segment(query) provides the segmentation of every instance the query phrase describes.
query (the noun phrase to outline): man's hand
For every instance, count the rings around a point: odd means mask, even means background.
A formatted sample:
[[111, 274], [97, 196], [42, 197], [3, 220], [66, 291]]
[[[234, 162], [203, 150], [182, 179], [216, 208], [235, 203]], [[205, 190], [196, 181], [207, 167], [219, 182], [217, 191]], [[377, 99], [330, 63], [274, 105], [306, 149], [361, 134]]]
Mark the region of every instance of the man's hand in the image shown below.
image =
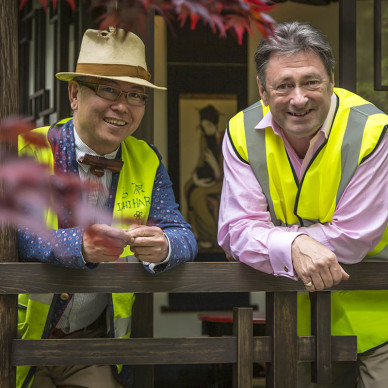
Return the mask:
[[105, 224], [94, 224], [85, 230], [83, 236], [82, 249], [82, 253], [85, 261], [94, 263], [107, 262], [111, 262], [117, 260], [123, 251], [123, 250], [128, 243], [128, 238], [125, 231], [123, 230], [112, 227]]
[[155, 226], [137, 225], [132, 225], [126, 233], [128, 241], [128, 245], [130, 245], [130, 249], [138, 260], [147, 262], [158, 263], [166, 259], [168, 255], [169, 247], [168, 241], [161, 228]]
[[294, 269], [300, 280], [302, 280], [308, 291], [322, 290], [326, 288], [330, 288], [334, 285], [339, 284], [342, 280], [346, 280], [350, 277], [343, 269], [338, 262], [336, 255], [329, 249], [307, 235], [300, 235], [292, 242], [291, 252]]

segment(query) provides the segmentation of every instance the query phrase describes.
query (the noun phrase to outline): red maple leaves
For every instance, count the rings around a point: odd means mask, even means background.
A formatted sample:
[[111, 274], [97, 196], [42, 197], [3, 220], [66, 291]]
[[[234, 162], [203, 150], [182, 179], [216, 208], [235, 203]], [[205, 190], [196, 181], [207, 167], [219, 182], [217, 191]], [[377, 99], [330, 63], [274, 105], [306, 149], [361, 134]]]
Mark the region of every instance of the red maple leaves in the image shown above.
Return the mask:
[[74, 215], [71, 224], [83, 227], [89, 227], [97, 218], [100, 222], [111, 223], [111, 214], [107, 211], [97, 209], [85, 201], [88, 192], [97, 190], [96, 186], [87, 182], [81, 182], [78, 176], [56, 172], [54, 176], [47, 165], [38, 163], [31, 157], [18, 157], [7, 152], [3, 145], [10, 142], [15, 144], [18, 136], [23, 137], [27, 144], [34, 145], [37, 150], [49, 147], [45, 136], [31, 131], [35, 126], [19, 117], [15, 117], [0, 121], [0, 185], [1, 189], [0, 202], [0, 223], [6, 222], [15, 225], [23, 225], [39, 235], [46, 236], [47, 232], [46, 219], [46, 213], [49, 208], [60, 217], [70, 214]]
[[[241, 45], [245, 32], [251, 33], [253, 25], [265, 38], [271, 33], [275, 22], [267, 13], [278, 5], [269, 0], [95, 0], [90, 7], [94, 8], [105, 7], [106, 11], [99, 19], [101, 30], [111, 26], [122, 28], [127, 31], [135, 30], [144, 32], [148, 15], [154, 12], [162, 16], [167, 23], [177, 19], [182, 27], [188, 20], [194, 30], [199, 20], [210, 27], [214, 33], [218, 33], [220, 37], [225, 37], [228, 31], [235, 35]], [[56, 8], [58, 0], [39, 0], [46, 10], [49, 2]], [[67, 1], [74, 12], [76, 7], [75, 0], [61, 0]], [[28, 0], [20, 0], [20, 9], [21, 9]]]
[[[0, 185], [3, 191], [0, 200], [0, 222], [5, 221], [28, 226], [38, 233], [44, 233], [46, 227], [43, 215], [46, 209], [50, 208], [60, 215], [61, 211], [66, 207], [72, 209], [72, 213], [78, 216], [73, 221], [75, 225], [86, 226], [90, 223], [90, 219], [94, 217], [101, 219], [101, 214], [96, 215], [96, 210], [81, 201], [82, 193], [86, 190], [95, 190], [95, 188], [82, 186], [78, 177], [66, 175], [52, 176], [47, 166], [37, 164], [30, 158], [19, 158], [6, 154], [1, 144], [5, 142], [15, 142], [19, 135], [24, 137], [27, 143], [40, 147], [48, 147], [47, 142], [44, 137], [30, 131], [33, 126], [20, 118], [14, 118], [0, 121], [0, 157], [3, 161], [0, 167]], [[188, 20], [193, 30], [200, 20], [221, 37], [225, 37], [228, 32], [232, 32], [241, 44], [245, 32], [252, 32], [252, 25], [260, 31], [263, 36], [268, 36], [273, 29], [274, 21], [267, 13], [276, 6], [271, 0], [95, 0], [91, 7], [105, 7], [106, 12], [102, 14], [99, 21], [101, 30], [110, 26], [120, 27], [128, 31], [135, 30], [144, 31], [148, 15], [155, 12], [163, 17], [169, 23], [173, 20], [177, 20], [182, 27]], [[46, 10], [50, 1], [55, 9], [59, 0], [39, 0]], [[67, 2], [73, 11], [77, 8], [74, 0], [60, 0]], [[20, 10], [28, 0], [19, 0]]]
[[[58, 0], [39, 0], [39, 1], [43, 6], [45, 10], [47, 10], [48, 2], [52, 1], [54, 8], [56, 8]], [[66, 0], [69, 4], [71, 8], [74, 11], [76, 9], [75, 0]], [[25, 4], [28, 0], [19, 0], [19, 9], [22, 9]]]

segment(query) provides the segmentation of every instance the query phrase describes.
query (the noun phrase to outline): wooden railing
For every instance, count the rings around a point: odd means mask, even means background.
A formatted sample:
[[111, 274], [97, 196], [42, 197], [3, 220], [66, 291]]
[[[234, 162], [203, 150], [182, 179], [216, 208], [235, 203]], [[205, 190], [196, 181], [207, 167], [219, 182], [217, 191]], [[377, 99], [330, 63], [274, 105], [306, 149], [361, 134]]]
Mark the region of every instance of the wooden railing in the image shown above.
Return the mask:
[[[164, 273], [153, 276], [147, 273], [139, 263], [101, 264], [97, 269], [90, 271], [63, 268], [39, 263], [0, 263], [0, 325], [2, 334], [0, 348], [0, 388], [14, 388], [15, 365], [62, 365], [127, 364], [134, 365], [136, 386], [143, 388], [153, 387], [153, 365], [168, 364], [209, 364], [228, 363], [233, 364], [234, 387], [252, 388], [252, 363], [263, 362], [267, 364], [266, 373], [267, 387], [296, 387], [297, 361], [312, 362], [312, 380], [319, 382], [331, 382], [331, 361], [347, 361], [356, 360], [356, 336], [330, 336], [330, 291], [312, 293], [312, 336], [297, 337], [297, 291], [305, 291], [303, 284], [283, 277], [274, 277], [260, 272], [240, 263], [229, 262], [223, 263], [195, 262], [185, 264]], [[12, 312], [16, 307], [16, 293], [59, 293], [63, 292], [73, 293], [132, 292], [138, 293], [133, 315], [133, 333], [140, 338], [122, 339], [25, 340], [16, 339], [16, 317]], [[182, 293], [203, 292], [253, 292], [266, 291], [266, 336], [253, 337], [252, 310], [248, 308], [234, 308], [233, 336], [188, 338], [152, 338], [152, 294], [156, 292]], [[351, 278], [330, 290], [388, 290], [388, 266], [384, 263], [363, 263], [344, 267]]]

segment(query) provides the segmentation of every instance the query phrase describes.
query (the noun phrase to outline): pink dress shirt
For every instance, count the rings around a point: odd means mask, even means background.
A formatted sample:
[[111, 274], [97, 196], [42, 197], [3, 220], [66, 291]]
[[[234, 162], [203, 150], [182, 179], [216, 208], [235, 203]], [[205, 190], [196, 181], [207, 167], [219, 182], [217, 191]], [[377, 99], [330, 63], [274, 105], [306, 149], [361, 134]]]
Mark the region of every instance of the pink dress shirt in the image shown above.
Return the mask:
[[[331, 223], [320, 224], [304, 227], [295, 225], [291, 227], [276, 227], [272, 224], [263, 192], [250, 166], [238, 158], [226, 132], [223, 143], [224, 167], [224, 177], [221, 199], [218, 230], [218, 242], [223, 249], [234, 258], [258, 270], [278, 276], [285, 276], [296, 280], [297, 276], [293, 269], [291, 254], [291, 244], [299, 234], [306, 234], [327, 247], [335, 253], [340, 263], [353, 264], [361, 261], [368, 252], [372, 250], [381, 239], [388, 221], [388, 138], [387, 134], [372, 155], [359, 166], [338, 203]], [[324, 124], [311, 141], [305, 158], [301, 160], [287, 141], [280, 127], [274, 123], [270, 112], [254, 127], [261, 130], [269, 126], [273, 128], [274, 133], [282, 138], [294, 169], [299, 179], [303, 176], [306, 168], [315, 152], [327, 137], [332, 124], [337, 98], [333, 93], [329, 114]]]

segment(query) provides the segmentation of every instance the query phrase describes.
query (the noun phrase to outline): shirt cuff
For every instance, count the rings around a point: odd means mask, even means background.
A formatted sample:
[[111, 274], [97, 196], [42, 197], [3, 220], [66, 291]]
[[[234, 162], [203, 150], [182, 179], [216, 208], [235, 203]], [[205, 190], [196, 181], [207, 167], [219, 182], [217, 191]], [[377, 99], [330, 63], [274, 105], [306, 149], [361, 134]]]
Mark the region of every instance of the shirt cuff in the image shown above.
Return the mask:
[[269, 250], [269, 256], [270, 260], [275, 276], [284, 276], [292, 279], [297, 280], [298, 278], [294, 271], [293, 267], [291, 251], [291, 246], [296, 237], [304, 233], [302, 233], [283, 231], [275, 231], [270, 234], [268, 242]]
[[170, 259], [171, 253], [171, 248], [170, 241], [167, 235], [164, 232], [164, 235], [166, 238], [168, 242], [168, 254], [166, 258], [162, 261], [158, 263], [143, 262], [143, 265], [147, 266], [149, 270], [153, 273], [155, 273], [155, 267], [159, 266], [159, 265], [168, 263]]

